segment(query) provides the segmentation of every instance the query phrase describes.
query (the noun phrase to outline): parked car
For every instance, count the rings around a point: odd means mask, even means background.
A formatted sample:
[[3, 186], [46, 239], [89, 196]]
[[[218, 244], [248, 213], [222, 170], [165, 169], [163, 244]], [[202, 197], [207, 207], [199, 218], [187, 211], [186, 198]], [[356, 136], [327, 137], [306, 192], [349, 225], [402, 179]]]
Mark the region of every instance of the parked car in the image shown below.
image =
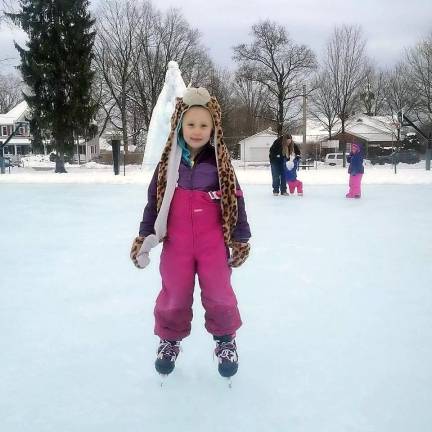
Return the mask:
[[[329, 153], [325, 156], [324, 161], [324, 163], [331, 166], [335, 166], [339, 165], [342, 166], [343, 164], [343, 153]], [[347, 153], [346, 153], [345, 157], [349, 154]]]
[[395, 151], [388, 155], [377, 156], [373, 158], [369, 158], [372, 165], [378, 164], [383, 165], [387, 163], [390, 164], [406, 163], [411, 164], [418, 163], [420, 160], [418, 153], [414, 150], [410, 149], [402, 149]]

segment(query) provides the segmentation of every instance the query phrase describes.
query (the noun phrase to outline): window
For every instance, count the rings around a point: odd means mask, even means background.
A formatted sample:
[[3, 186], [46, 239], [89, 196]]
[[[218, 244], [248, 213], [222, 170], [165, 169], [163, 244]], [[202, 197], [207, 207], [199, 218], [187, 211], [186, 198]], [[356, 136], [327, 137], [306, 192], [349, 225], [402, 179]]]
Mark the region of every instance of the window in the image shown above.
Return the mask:
[[3, 136], [7, 136], [8, 135], [7, 130], [7, 126], [2, 126], [2, 134]]
[[335, 157], [335, 155], [334, 154], [330, 154], [329, 156], [328, 154], [328, 159], [334, 159]]
[[343, 155], [342, 154], [338, 154], [337, 157], [337, 159], [343, 159]]

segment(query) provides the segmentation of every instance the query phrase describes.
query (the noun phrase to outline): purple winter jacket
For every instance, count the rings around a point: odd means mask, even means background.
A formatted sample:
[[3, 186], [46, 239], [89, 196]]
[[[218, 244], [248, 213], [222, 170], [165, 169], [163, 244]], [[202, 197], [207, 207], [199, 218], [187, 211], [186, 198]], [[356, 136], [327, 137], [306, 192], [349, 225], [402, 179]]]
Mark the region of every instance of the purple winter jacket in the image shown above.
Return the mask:
[[[216, 191], [220, 190], [217, 168], [215, 150], [213, 146], [208, 143], [195, 158], [194, 166], [190, 167], [182, 158], [179, 169], [178, 187], [189, 190], [197, 190], [207, 192], [212, 191]], [[154, 233], [154, 225], [157, 215], [157, 189], [158, 165], [155, 170], [154, 174], [148, 188], [148, 201], [143, 214], [143, 218], [140, 224], [139, 235], [144, 237], [150, 234]], [[237, 196], [238, 208], [238, 218], [236, 226], [232, 234], [233, 240], [246, 242], [251, 236], [250, 229], [247, 219], [244, 200], [242, 196]], [[237, 189], [241, 190], [239, 185], [237, 181]]]

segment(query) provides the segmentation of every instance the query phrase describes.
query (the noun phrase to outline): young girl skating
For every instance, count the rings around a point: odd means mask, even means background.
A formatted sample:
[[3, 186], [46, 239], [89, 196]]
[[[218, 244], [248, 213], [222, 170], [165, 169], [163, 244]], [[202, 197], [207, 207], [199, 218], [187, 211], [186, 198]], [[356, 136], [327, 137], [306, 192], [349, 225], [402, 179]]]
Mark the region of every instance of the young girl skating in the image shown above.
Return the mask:
[[297, 196], [303, 196], [303, 184], [297, 177], [297, 172], [299, 167], [300, 159], [300, 152], [297, 146], [291, 141], [288, 147], [288, 159], [285, 163], [285, 176], [289, 190], [289, 194], [293, 195], [297, 188]]
[[154, 333], [160, 338], [155, 367], [160, 374], [166, 375], [172, 372], [179, 353], [181, 340], [189, 335], [191, 330], [193, 294], [196, 274], [201, 288], [201, 298], [205, 313], [205, 326], [216, 342], [215, 353], [218, 359], [218, 370], [223, 377], [230, 377], [238, 371], [238, 356], [235, 338], [236, 332], [242, 324], [235, 294], [231, 285], [231, 267], [238, 267], [247, 259], [250, 247], [248, 241], [251, 236], [246, 214], [243, 194], [237, 181], [223, 137], [220, 106], [215, 97], [211, 97], [205, 88], [187, 88], [183, 98], [178, 98], [171, 122], [171, 131], [161, 158], [148, 189], [148, 198], [139, 232], [132, 245], [131, 257], [136, 267], [145, 268], [149, 262], [149, 250], [162, 241], [163, 245], [160, 262], [162, 289], [157, 298], [154, 311], [155, 321]]
[[361, 183], [364, 172], [363, 159], [361, 144], [353, 143], [351, 147], [351, 152], [347, 157], [347, 161], [349, 164], [348, 172], [349, 174], [349, 190], [347, 194], [346, 193], [346, 198], [361, 198]]

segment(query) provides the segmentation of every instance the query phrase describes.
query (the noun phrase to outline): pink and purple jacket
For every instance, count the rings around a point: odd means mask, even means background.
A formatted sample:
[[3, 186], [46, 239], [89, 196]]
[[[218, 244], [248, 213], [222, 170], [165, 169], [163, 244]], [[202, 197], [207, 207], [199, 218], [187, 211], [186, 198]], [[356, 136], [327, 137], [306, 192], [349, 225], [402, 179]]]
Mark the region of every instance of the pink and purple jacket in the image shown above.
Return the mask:
[[[188, 190], [197, 190], [205, 192], [219, 191], [219, 182], [216, 161], [215, 148], [208, 143], [196, 157], [192, 167], [187, 164], [182, 158], [179, 168], [178, 188]], [[157, 215], [157, 186], [158, 168], [157, 166], [148, 189], [148, 201], [143, 214], [143, 218], [140, 224], [139, 235], [144, 237], [150, 234], [154, 233], [154, 225]], [[237, 187], [238, 217], [237, 224], [232, 234], [232, 240], [247, 242], [251, 235], [250, 230], [245, 209], [245, 204], [239, 184], [237, 183]]]

